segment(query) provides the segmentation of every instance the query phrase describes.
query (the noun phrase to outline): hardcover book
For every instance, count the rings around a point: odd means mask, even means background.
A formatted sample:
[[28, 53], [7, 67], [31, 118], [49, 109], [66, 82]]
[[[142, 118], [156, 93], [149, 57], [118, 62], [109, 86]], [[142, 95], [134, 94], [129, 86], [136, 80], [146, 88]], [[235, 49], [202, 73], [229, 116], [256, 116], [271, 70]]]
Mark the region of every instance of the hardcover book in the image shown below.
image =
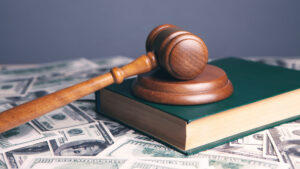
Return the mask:
[[234, 87], [234, 91], [233, 95], [226, 99], [218, 102], [208, 104], [185, 106], [170, 105], [153, 103], [136, 97], [131, 93], [131, 85], [135, 79], [130, 79], [125, 81], [119, 85], [115, 84], [96, 92], [96, 104], [97, 112], [104, 114], [138, 130], [186, 154], [190, 154], [205, 150], [245, 136], [264, 129], [300, 118], [300, 71], [293, 70], [235, 58], [226, 58], [211, 62], [210, 64], [220, 67], [226, 72]]

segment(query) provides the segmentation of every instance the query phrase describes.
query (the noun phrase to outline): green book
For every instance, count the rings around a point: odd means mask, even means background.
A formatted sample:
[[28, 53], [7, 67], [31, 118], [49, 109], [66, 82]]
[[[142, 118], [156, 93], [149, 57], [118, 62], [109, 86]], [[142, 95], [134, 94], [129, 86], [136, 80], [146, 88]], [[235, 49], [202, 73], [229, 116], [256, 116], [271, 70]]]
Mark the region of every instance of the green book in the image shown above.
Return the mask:
[[152, 137], [186, 154], [190, 154], [205, 150], [245, 136], [264, 129], [300, 118], [300, 71], [293, 70], [235, 58], [225, 58], [208, 63], [217, 66], [223, 69], [227, 74], [234, 87], [234, 91], [233, 95], [226, 99], [218, 102], [208, 104], [187, 106], [179, 106], [153, 103], [136, 97], [131, 91], [131, 86], [134, 80], [133, 78], [125, 81], [119, 85], [115, 84], [96, 92], [96, 104], [98, 112], [107, 115]]

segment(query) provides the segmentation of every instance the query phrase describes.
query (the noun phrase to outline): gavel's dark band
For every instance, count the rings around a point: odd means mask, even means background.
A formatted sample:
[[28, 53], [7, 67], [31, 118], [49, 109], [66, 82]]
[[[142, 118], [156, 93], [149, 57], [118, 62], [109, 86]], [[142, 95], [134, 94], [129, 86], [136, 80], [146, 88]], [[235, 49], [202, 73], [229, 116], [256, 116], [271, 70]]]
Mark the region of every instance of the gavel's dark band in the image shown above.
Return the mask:
[[171, 25], [165, 24], [167, 25], [162, 25], [157, 27], [153, 30], [151, 32], [148, 36], [147, 38], [146, 45], [146, 51], [148, 52], [152, 52], [153, 50], [153, 42], [155, 38], [156, 38], [159, 33], [166, 29], [170, 28], [174, 27], [172, 28], [176, 27], [175, 25]]
[[183, 30], [177, 27], [172, 27], [174, 28], [168, 28], [162, 31], [157, 35], [153, 41], [152, 47], [153, 45], [153, 51], [154, 51], [156, 56], [159, 56], [159, 51], [162, 46], [161, 46], [164, 40], [170, 36], [172, 34], [179, 31], [181, 31]]

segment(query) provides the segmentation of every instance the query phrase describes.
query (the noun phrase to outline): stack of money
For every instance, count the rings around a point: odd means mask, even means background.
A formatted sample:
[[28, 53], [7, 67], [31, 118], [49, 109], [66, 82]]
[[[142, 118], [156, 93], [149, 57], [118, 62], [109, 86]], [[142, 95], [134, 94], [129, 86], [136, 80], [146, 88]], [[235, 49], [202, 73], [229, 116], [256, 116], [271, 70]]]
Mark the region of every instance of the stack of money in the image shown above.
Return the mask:
[[[53, 168], [109, 168], [128, 168], [132, 169], [137, 168], [148, 169], [152, 168], [163, 169], [205, 168], [209, 169], [216, 168], [236, 169], [243, 168], [300, 168], [300, 120], [289, 123], [242, 138], [209, 150], [192, 155], [187, 156], [155, 141], [148, 137], [104, 116], [95, 112], [94, 96], [90, 95], [74, 102], [6, 132], [0, 134], [0, 169], [5, 168], [15, 169], [20, 168], [28, 169]], [[24, 66], [0, 66], [0, 112], [4, 111], [23, 103], [104, 73], [108, 71], [113, 67], [125, 65], [133, 59], [119, 56], [104, 60], [96, 60], [78, 59], [69, 61], [45, 64]], [[293, 62], [277, 58], [270, 59], [256, 58], [257, 61], [269, 63], [292, 68], [300, 68], [300, 59]]]

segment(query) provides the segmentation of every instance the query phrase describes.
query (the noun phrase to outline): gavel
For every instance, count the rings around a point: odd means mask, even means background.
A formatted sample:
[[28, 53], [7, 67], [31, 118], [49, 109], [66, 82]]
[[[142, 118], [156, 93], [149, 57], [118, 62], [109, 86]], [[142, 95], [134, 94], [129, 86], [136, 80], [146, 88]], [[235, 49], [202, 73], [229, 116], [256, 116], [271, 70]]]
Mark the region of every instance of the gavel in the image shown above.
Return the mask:
[[147, 54], [141, 56], [132, 62], [120, 68], [112, 68], [111, 71], [102, 75], [55, 92], [23, 104], [8, 110], [0, 113], [0, 133], [7, 131], [56, 109], [68, 104], [78, 99], [114, 83], [121, 84], [125, 78], [135, 75], [146, 73], [158, 67], [158, 65], [164, 69], [173, 77], [180, 80], [189, 80], [195, 78], [202, 72], [206, 65], [208, 58], [208, 51], [206, 46], [202, 39], [197, 36], [178, 27], [170, 24], [165, 24], [154, 28], [148, 36], [146, 43], [146, 48]]

